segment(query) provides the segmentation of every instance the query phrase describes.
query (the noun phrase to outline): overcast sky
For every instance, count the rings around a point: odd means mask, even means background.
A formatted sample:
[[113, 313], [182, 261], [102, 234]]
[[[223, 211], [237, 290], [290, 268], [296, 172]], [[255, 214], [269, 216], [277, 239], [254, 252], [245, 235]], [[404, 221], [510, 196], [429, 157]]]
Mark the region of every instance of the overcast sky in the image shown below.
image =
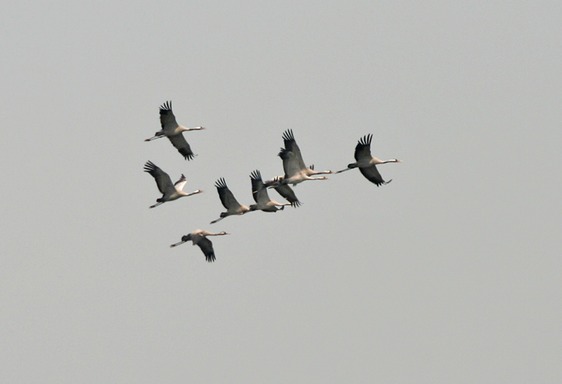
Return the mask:
[[[0, 13], [1, 140], [0, 271], [0, 382], [15, 383], [560, 383], [562, 346], [561, 252], [562, 32], [560, 1], [506, 2], [285, 1], [267, 5], [259, 1], [59, 1], [49, 2], [11, 1]], [[285, 129], [292, 129], [306, 161], [320, 169], [340, 170], [353, 160], [354, 144], [365, 134], [373, 133], [373, 155], [404, 161], [378, 167], [390, 184], [377, 188], [355, 170], [294, 188], [303, 205], [272, 214], [259, 212], [208, 224], [223, 211], [213, 182], [223, 176], [240, 203], [252, 203], [249, 173], [258, 168], [266, 179], [283, 173], [278, 153]], [[185, 134], [198, 156], [186, 162], [167, 140], [143, 142], [160, 129], [158, 106], [171, 99], [179, 122], [188, 126], [204, 125], [208, 130]], [[142, 168], [149, 159], [176, 179], [184, 172], [188, 180], [186, 190], [203, 189], [204, 193], [148, 209], [160, 195], [153, 180]], [[196, 228], [231, 232], [230, 236], [213, 238], [217, 261], [211, 265], [191, 243], [172, 249], [168, 246]]]

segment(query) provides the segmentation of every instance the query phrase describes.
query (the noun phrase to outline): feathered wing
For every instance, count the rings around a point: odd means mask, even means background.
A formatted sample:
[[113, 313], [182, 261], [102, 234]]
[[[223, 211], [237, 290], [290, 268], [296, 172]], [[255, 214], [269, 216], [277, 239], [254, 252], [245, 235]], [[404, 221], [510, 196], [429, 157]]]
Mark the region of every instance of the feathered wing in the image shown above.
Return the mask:
[[290, 203], [291, 203], [291, 206], [296, 207], [300, 206], [300, 204], [301, 204], [293, 190], [289, 185], [280, 185], [274, 188], [278, 193]]
[[170, 191], [175, 189], [173, 184], [169, 175], [153, 163], [151, 161], [147, 161], [144, 166], [144, 171], [149, 173], [155, 180], [158, 188], [161, 193], [165, 194]]
[[168, 138], [172, 144], [186, 160], [190, 160], [194, 158], [194, 154], [189, 144], [186, 140], [182, 133], [180, 133], [172, 136], [168, 136]]
[[377, 168], [376, 165], [373, 164], [367, 167], [359, 167], [360, 172], [370, 181], [378, 186], [385, 184], [386, 184], [391, 181], [386, 182], [382, 177]]
[[356, 146], [354, 156], [357, 162], [361, 163], [362, 162], [368, 162], [372, 159], [371, 151], [371, 147], [370, 149], [372, 138], [372, 134], [369, 134], [359, 139], [358, 143]]
[[304, 162], [302, 156], [299, 146], [298, 146], [294, 137], [293, 131], [290, 128], [283, 133], [282, 137], [284, 141], [284, 149], [293, 153], [295, 157], [296, 165], [301, 169], [305, 169], [306, 167]]
[[228, 187], [224, 178], [221, 178], [216, 181], [215, 185], [220, 198], [222, 204], [227, 210], [231, 209], [235, 209], [235, 208], [240, 206], [239, 202], [236, 199]]
[[216, 259], [211, 240], [204, 236], [200, 236], [200, 238], [197, 242], [197, 244], [205, 256], [207, 262], [214, 262]]
[[167, 101], [160, 106], [160, 118], [161, 126], [164, 131], [173, 131], [178, 126], [175, 115], [172, 110], [172, 101]]
[[298, 175], [304, 168], [299, 167], [299, 161], [294, 152], [290, 151], [285, 148], [281, 148], [281, 149], [278, 155], [283, 161], [283, 167], [285, 174], [284, 178], [287, 179], [293, 176]]
[[262, 179], [261, 174], [258, 170], [254, 170], [250, 175], [252, 187], [252, 193], [254, 200], [257, 204], [265, 204], [270, 201], [269, 195], [268, 194], [267, 189], [264, 184]]

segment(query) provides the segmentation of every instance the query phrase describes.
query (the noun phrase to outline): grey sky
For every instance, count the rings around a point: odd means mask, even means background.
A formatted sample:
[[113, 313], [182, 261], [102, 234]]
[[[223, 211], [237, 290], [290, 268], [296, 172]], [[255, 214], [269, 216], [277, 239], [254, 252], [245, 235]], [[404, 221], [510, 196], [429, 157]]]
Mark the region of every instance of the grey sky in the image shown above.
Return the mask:
[[[562, 31], [560, 2], [409, 2], [333, 1], [281, 2], [271, 6], [260, 2], [82, 2], [9, 2], [0, 16], [2, 51], [1, 68], [2, 165], [0, 303], [0, 381], [4, 383], [290, 383], [559, 383], [562, 379], [561, 296], [560, 292], [561, 162]], [[292, 128], [305, 160], [320, 169], [340, 170], [353, 160], [353, 149], [360, 136], [373, 132], [373, 154], [382, 158], [402, 158], [403, 163], [380, 166], [380, 172], [393, 182], [378, 189], [355, 171], [295, 187], [303, 206], [274, 214], [254, 213], [208, 225], [222, 210], [213, 182], [223, 176], [241, 203], [251, 202], [249, 173], [258, 168], [266, 178], [283, 173], [278, 153], [283, 130]], [[183, 125], [203, 125], [209, 129], [186, 135], [198, 157], [186, 163], [167, 141], [142, 142], [159, 129], [158, 105], [172, 99], [176, 116]], [[182, 172], [188, 177], [187, 190], [202, 188], [205, 193], [148, 209], [159, 195], [152, 178], [141, 169], [149, 159], [177, 179]], [[230, 231], [232, 236], [213, 238], [218, 262], [207, 264], [200, 250], [188, 244], [171, 250], [168, 246], [195, 228]]]

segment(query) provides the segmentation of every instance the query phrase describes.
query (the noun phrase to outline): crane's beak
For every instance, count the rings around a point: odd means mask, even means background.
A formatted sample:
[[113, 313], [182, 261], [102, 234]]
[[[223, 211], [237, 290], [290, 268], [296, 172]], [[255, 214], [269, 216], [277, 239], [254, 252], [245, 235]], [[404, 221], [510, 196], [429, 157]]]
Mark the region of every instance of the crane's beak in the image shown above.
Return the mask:
[[171, 248], [178, 246], [184, 243], [184, 241], [179, 241], [181, 242], [175, 243], [170, 245]]

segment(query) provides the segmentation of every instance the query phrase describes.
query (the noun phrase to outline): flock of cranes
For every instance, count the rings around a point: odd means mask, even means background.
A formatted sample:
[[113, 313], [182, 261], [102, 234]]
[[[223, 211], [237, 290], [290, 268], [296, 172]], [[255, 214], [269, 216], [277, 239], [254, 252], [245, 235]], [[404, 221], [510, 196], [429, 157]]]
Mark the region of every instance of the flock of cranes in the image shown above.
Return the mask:
[[[229, 188], [224, 178], [219, 178], [215, 184], [220, 200], [226, 211], [220, 213], [218, 218], [209, 223], [213, 224], [231, 215], [243, 215], [252, 211], [276, 212], [283, 209], [287, 206], [297, 207], [301, 204], [291, 187], [303, 182], [311, 180], [327, 180], [326, 174], [340, 173], [356, 168], [371, 182], [378, 186], [390, 183], [392, 179], [385, 181], [377, 169], [377, 165], [401, 161], [397, 159], [382, 160], [371, 155], [372, 133], [360, 138], [355, 148], [354, 156], [356, 161], [347, 165], [345, 169], [335, 172], [329, 170], [319, 171], [315, 170], [313, 165], [306, 166], [292, 130], [288, 129], [282, 135], [284, 146], [277, 155], [282, 159], [284, 174], [264, 181], [259, 170], [252, 171], [250, 175], [252, 190], [252, 195], [255, 203], [248, 206], [239, 203]], [[183, 132], [201, 130], [205, 130], [202, 126], [189, 128], [178, 124], [172, 109], [172, 102], [168, 101], [160, 106], [160, 119], [162, 129], [146, 141], [167, 137], [173, 145], [186, 160], [191, 160], [196, 156], [183, 135]], [[144, 171], [148, 173], [153, 177], [162, 196], [150, 208], [156, 207], [167, 202], [201, 193], [200, 188], [189, 193], [182, 191], [186, 184], [186, 179], [183, 174], [174, 184], [168, 174], [149, 160], [144, 166]], [[212, 243], [207, 237], [229, 235], [223, 231], [216, 233], [198, 229], [181, 237], [180, 242], [172, 244], [172, 248], [189, 241], [200, 248], [208, 262], [216, 261]], [[268, 192], [270, 188], [276, 190], [287, 202], [280, 203], [270, 198]]]

